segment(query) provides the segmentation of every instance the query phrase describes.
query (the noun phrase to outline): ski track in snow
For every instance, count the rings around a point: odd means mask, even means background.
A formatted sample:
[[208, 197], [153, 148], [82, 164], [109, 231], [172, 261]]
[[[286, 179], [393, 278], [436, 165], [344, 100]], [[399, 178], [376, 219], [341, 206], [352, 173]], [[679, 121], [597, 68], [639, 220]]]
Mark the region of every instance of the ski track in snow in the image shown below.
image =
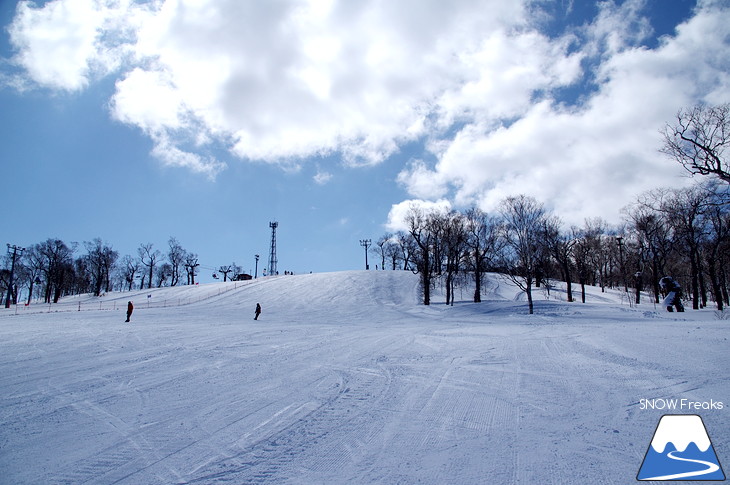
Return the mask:
[[[71, 311], [80, 299], [69, 299], [66, 312], [33, 314], [0, 313], [0, 467], [6, 484], [357, 484], [362, 483], [423, 484], [608, 484], [633, 482], [661, 411], [639, 410], [641, 398], [684, 397], [694, 400], [727, 399], [730, 382], [726, 376], [728, 327], [709, 312], [690, 312], [680, 317], [656, 312], [649, 304], [633, 309], [621, 305], [619, 297], [592, 288], [595, 304], [536, 299], [536, 315], [526, 316], [526, 306], [505, 281], [491, 276], [484, 304], [418, 306], [417, 276], [404, 272], [345, 272], [262, 279], [216, 292], [200, 287], [197, 303], [167, 307], [137, 305], [131, 324], [125, 324], [122, 310]], [[730, 429], [726, 411], [702, 416], [716, 431]], [[117, 302], [146, 298], [145, 292], [107, 295], [100, 303]], [[711, 432], [718, 450], [727, 449], [727, 436]], [[253, 308], [258, 300], [265, 307], [260, 321], [253, 322]], [[174, 299], [174, 289], [165, 289], [165, 298]], [[180, 289], [195, 299], [195, 288]]]

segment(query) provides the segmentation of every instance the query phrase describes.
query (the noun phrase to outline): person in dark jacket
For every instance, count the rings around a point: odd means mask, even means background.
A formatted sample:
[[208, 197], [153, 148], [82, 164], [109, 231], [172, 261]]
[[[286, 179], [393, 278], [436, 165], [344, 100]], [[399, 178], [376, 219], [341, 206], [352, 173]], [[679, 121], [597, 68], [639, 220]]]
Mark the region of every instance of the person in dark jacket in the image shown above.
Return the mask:
[[130, 322], [130, 318], [133, 312], [134, 307], [132, 301], [129, 301], [127, 307], [127, 311], [126, 315], [127, 317], [126, 322]]
[[262, 311], [261, 306], [258, 302], [256, 305], [255, 313], [255, 317], [254, 320], [258, 320], [258, 318]]
[[681, 287], [672, 277], [663, 277], [659, 282], [662, 292], [665, 296], [663, 304], [667, 309], [668, 312], [673, 312], [673, 307], [676, 307], [677, 312], [684, 312], [684, 308], [681, 301], [682, 291]]

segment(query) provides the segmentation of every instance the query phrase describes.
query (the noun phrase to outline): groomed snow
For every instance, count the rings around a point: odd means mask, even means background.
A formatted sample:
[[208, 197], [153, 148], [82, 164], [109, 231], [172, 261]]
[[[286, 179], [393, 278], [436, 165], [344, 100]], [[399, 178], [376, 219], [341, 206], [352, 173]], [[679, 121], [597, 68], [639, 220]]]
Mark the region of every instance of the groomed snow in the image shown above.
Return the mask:
[[[565, 302], [562, 291], [537, 292], [536, 314], [530, 316], [518, 290], [491, 274], [488, 293], [481, 304], [468, 303], [471, 291], [456, 292], [463, 301], [449, 308], [438, 295], [430, 308], [418, 304], [417, 276], [406, 272], [348, 272], [260, 278], [253, 281], [70, 298], [54, 306], [37, 304], [0, 311], [0, 482], [11, 484], [374, 484], [632, 484], [662, 414], [701, 414], [721, 463], [730, 462], [730, 394], [728, 341], [730, 321], [718, 319], [712, 309], [670, 314], [648, 302], [632, 308], [618, 293], [591, 288], [587, 304]], [[642, 409], [646, 399], [724, 402], [724, 409], [683, 410]], [[137, 305], [131, 323], [124, 323], [126, 302], [131, 299]], [[264, 308], [259, 322], [252, 319], [256, 301]]]

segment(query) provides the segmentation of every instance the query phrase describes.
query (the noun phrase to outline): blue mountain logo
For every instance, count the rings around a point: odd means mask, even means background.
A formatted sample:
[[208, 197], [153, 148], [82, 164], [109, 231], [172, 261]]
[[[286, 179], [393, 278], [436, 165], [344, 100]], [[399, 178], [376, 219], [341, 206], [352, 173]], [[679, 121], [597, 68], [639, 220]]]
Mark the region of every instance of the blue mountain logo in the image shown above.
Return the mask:
[[697, 415], [664, 415], [660, 420], [637, 476], [637, 480], [664, 481], [680, 480], [695, 481], [721, 481], [726, 479], [701, 417]]

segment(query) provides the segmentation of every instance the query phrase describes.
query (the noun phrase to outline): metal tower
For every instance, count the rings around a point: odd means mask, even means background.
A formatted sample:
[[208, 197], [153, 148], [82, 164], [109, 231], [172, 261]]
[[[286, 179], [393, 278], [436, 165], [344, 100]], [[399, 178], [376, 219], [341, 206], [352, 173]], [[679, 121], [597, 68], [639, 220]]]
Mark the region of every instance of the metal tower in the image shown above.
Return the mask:
[[276, 229], [278, 226], [278, 222], [270, 222], [269, 226], [272, 230], [271, 241], [270, 245], [269, 264], [268, 262], [269, 270], [269, 275], [276, 275], [277, 271], [277, 266], [276, 243]]

